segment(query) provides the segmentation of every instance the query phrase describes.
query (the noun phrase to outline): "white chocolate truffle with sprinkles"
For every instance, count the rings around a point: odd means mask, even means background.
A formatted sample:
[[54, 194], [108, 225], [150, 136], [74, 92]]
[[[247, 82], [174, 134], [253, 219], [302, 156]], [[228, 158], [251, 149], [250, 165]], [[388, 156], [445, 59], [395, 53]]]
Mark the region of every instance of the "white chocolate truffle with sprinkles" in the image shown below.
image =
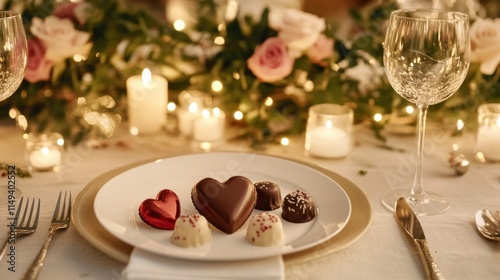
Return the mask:
[[212, 237], [211, 231], [209, 228], [208, 223], [205, 217], [199, 214], [181, 215], [176, 221], [174, 230], [171, 237], [171, 242], [176, 245], [182, 247], [198, 247], [206, 244], [211, 241]]
[[280, 219], [277, 215], [270, 213], [266, 212], [264, 213], [260, 213], [255, 215], [250, 218], [247, 230], [246, 236], [246, 240], [252, 244], [252, 245], [264, 247], [273, 246], [284, 244], [285, 238], [282, 224]]
[[308, 193], [297, 190], [285, 196], [282, 207], [282, 218], [288, 222], [297, 223], [304, 223], [310, 221], [315, 218], [316, 214], [316, 208], [312, 198]]

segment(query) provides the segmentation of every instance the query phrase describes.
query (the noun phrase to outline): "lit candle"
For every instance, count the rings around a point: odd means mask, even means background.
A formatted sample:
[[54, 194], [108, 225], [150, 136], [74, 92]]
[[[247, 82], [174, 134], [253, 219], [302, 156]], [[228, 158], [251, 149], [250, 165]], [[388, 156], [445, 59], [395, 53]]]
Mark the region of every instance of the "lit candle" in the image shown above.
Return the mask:
[[224, 134], [225, 114], [218, 108], [213, 108], [212, 110], [208, 109], [202, 109], [201, 115], [196, 118], [193, 123], [193, 140], [201, 142], [213, 142], [218, 141], [222, 139]]
[[146, 68], [142, 71], [142, 76], [136, 75], [127, 79], [127, 90], [128, 112], [130, 132], [134, 135], [153, 133], [161, 130], [166, 123], [167, 114], [168, 84], [166, 79], [157, 75], [152, 75], [150, 70]]
[[55, 170], [61, 166], [62, 158], [62, 149], [64, 144], [64, 140], [60, 134], [56, 133], [51, 133], [49, 134], [29, 134], [27, 138], [26, 147], [26, 159], [28, 163], [30, 169], [34, 170], [43, 171]]
[[477, 149], [482, 152], [484, 156], [487, 160], [494, 161], [500, 161], [500, 119], [498, 119], [495, 125], [483, 126], [479, 128], [477, 138]]
[[61, 164], [61, 152], [56, 148], [43, 147], [41, 148], [30, 152], [28, 159], [30, 164], [32, 168], [39, 170], [49, 170]]
[[199, 114], [198, 107], [198, 103], [191, 103], [188, 109], [182, 108], [179, 109], [178, 116], [178, 125], [180, 133], [185, 136], [191, 136], [192, 134], [193, 121]]
[[313, 128], [306, 135], [309, 139], [309, 153], [314, 156], [328, 158], [334, 158], [345, 157], [349, 152], [351, 148], [351, 140], [349, 135], [344, 131], [336, 127], [333, 127], [331, 121], [327, 121], [325, 126], [321, 126]]

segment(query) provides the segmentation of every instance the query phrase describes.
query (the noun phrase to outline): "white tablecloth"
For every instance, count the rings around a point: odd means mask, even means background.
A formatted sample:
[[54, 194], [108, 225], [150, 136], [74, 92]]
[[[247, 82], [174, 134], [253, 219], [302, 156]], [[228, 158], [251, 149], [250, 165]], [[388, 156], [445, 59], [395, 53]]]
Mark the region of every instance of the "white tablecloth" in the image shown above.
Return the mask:
[[[360, 240], [342, 251], [309, 262], [286, 266], [286, 279], [420, 279], [424, 278], [417, 251], [398, 226], [393, 213], [385, 209], [380, 202], [381, 196], [392, 188], [411, 185], [413, 178], [412, 159], [415, 153], [415, 137], [390, 135], [387, 144], [392, 147], [403, 148], [405, 152], [382, 148], [367, 131], [361, 129], [355, 133], [356, 145], [348, 158], [337, 160], [315, 159], [304, 155], [303, 136], [291, 137], [290, 146], [269, 145], [266, 152], [272, 155], [278, 155], [314, 163], [344, 176], [359, 186], [370, 200], [374, 213], [370, 227]], [[451, 202], [451, 208], [441, 215], [420, 217], [433, 255], [447, 279], [500, 279], [500, 244], [484, 240], [478, 233], [473, 222], [474, 213], [482, 208], [500, 209], [500, 164], [482, 164], [472, 160], [469, 172], [459, 178], [448, 166], [447, 159], [453, 141], [439, 136], [438, 130], [428, 130], [424, 173], [425, 188], [445, 195]], [[31, 179], [17, 179], [17, 187], [24, 196], [40, 197], [42, 201], [42, 213], [39, 223], [39, 229], [31, 236], [19, 238], [16, 245], [15, 272], [10, 272], [5, 258], [0, 264], [0, 279], [20, 279], [34, 259], [48, 233], [48, 227], [59, 190], [71, 190], [74, 197], [95, 177], [105, 172], [130, 163], [185, 151], [192, 152], [186, 141], [164, 134], [146, 137], [131, 137], [122, 126], [106, 148], [95, 149], [69, 148], [65, 156], [65, 171], [58, 173], [34, 173]], [[89, 244], [78, 234], [73, 226], [56, 234], [39, 279], [119, 279], [125, 264], [112, 259]], [[14, 127], [2, 125], [0, 129], [0, 161], [25, 167], [24, 144], [21, 132]], [[7, 238], [7, 206], [0, 206], [0, 240]], [[474, 144], [474, 136], [469, 134], [462, 138], [464, 152], [471, 158]], [[224, 150], [250, 151], [247, 142], [229, 142], [224, 146]], [[0, 177], [1, 184], [7, 184], [7, 177]], [[359, 170], [367, 170], [367, 175], [360, 175]]]

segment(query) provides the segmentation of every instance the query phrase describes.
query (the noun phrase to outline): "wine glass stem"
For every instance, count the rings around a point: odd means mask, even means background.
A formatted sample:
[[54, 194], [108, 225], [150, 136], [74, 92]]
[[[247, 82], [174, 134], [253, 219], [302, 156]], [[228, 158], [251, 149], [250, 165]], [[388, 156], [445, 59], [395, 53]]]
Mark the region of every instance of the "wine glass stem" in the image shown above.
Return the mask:
[[425, 194], [423, 188], [423, 173], [422, 169], [423, 159], [423, 151], [425, 134], [426, 118], [428, 106], [426, 105], [419, 105], [418, 125], [417, 156], [415, 176], [413, 186], [411, 190], [410, 196], [410, 200], [416, 201], [420, 201], [425, 200]]

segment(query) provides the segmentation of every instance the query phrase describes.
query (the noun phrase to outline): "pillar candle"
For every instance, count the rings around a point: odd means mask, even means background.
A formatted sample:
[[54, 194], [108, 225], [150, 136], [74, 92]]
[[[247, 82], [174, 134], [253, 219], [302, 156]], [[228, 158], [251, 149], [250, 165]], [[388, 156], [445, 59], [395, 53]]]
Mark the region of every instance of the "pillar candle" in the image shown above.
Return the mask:
[[143, 72], [141, 77], [140, 75], [133, 76], [127, 79], [127, 90], [128, 112], [130, 132], [134, 135], [139, 134], [147, 134], [160, 131], [166, 123], [167, 114], [168, 84], [166, 79], [160, 76], [151, 74], [150, 70], [146, 68]]

